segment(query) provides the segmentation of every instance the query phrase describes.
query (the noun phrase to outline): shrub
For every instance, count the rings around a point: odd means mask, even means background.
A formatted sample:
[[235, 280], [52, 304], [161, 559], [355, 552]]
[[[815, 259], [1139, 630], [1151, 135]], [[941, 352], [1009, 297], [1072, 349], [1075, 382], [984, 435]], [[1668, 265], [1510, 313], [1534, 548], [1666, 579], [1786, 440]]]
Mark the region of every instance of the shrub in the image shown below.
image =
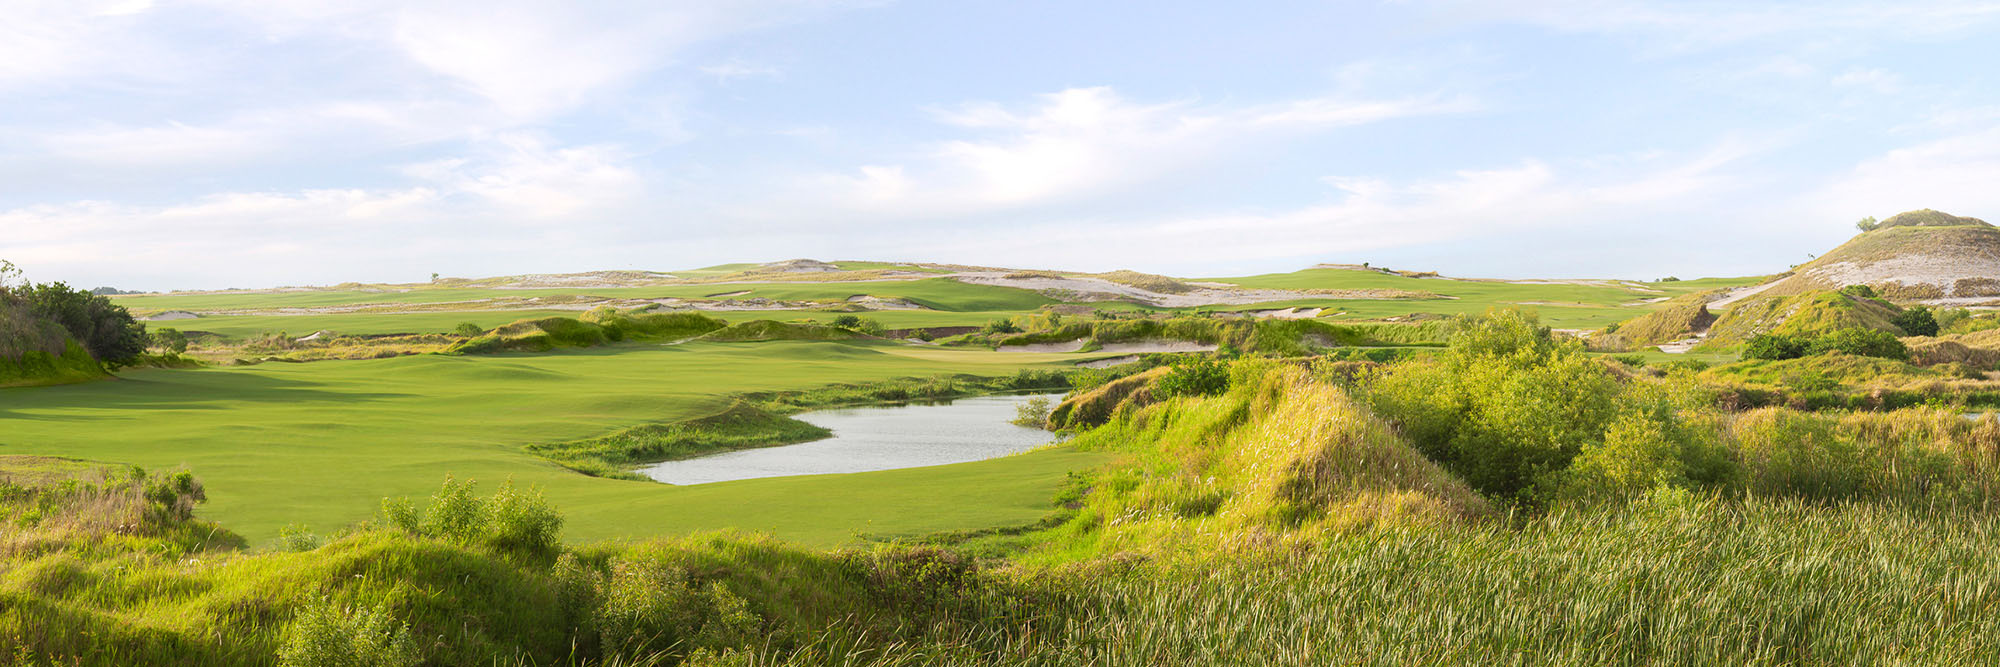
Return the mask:
[[1871, 299], [1878, 298], [1878, 294], [1875, 289], [1867, 285], [1848, 285], [1841, 288], [1839, 292], [1853, 297]]
[[1770, 360], [1782, 360], [1798, 358], [1804, 356], [1811, 342], [1804, 338], [1779, 334], [1759, 334], [1747, 341], [1742, 352], [1743, 359]]
[[402, 498], [385, 499], [382, 512], [385, 523], [408, 533], [464, 544], [482, 545], [500, 552], [551, 558], [560, 550], [561, 515], [536, 489], [520, 491], [509, 480], [488, 500], [473, 494], [474, 481], [460, 482], [449, 476], [421, 512], [409, 500]]
[[186, 352], [190, 342], [183, 332], [173, 328], [161, 328], [150, 335], [152, 346], [176, 354]]
[[834, 327], [853, 330], [859, 328], [863, 321], [857, 316], [849, 314], [845, 314], [833, 318], [830, 324]]
[[1837, 351], [1860, 356], [1905, 360], [1910, 356], [1907, 347], [1892, 334], [1883, 331], [1858, 327], [1852, 327], [1834, 331], [1814, 339], [1808, 348], [1811, 355]]
[[1939, 332], [1940, 326], [1932, 311], [1928, 307], [1917, 305], [1906, 309], [1892, 318], [1892, 323], [1904, 331], [1907, 336], [1935, 336]]
[[454, 331], [458, 335], [466, 337], [476, 337], [487, 331], [474, 322], [462, 322], [456, 326]]
[[618, 558], [611, 563], [610, 571], [598, 591], [598, 605], [593, 619], [602, 651], [608, 657], [653, 658], [705, 649], [726, 649], [748, 645], [757, 631], [758, 619], [749, 611], [747, 602], [716, 581], [704, 586], [692, 581], [684, 569], [645, 559]]
[[1016, 417], [1010, 422], [1023, 427], [1040, 428], [1047, 426], [1049, 414], [1053, 410], [1054, 406], [1053, 400], [1046, 396], [1036, 396], [1017, 406]]
[[1229, 387], [1229, 367], [1216, 359], [1198, 358], [1175, 365], [1155, 384], [1155, 389], [1162, 397], [1185, 396], [1203, 396], [1220, 394]]
[[1627, 412], [1610, 422], [1601, 442], [1586, 444], [1571, 465], [1569, 483], [1572, 494], [1588, 497], [1629, 497], [1661, 487], [1676, 487], [1685, 485], [1680, 444], [1671, 439], [1660, 424], [1641, 415]]
[[116, 305], [104, 296], [70, 288], [64, 283], [47, 283], [24, 286], [11, 291], [29, 303], [36, 314], [60, 325], [87, 348], [97, 360], [113, 368], [122, 367], [144, 353], [149, 341], [144, 324], [135, 320], [124, 307]]
[[282, 667], [391, 667], [420, 664], [422, 658], [406, 624], [397, 622], [385, 606], [356, 609], [337, 605], [326, 598], [302, 608], [285, 631], [284, 642], [277, 656]]

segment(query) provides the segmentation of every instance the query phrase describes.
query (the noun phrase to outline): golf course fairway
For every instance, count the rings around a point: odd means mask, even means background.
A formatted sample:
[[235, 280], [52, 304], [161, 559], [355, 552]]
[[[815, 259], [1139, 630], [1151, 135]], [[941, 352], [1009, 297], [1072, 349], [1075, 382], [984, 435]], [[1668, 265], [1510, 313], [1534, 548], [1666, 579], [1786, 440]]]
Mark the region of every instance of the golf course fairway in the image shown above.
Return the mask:
[[1093, 456], [1054, 449], [974, 463], [871, 473], [754, 480], [688, 487], [587, 477], [522, 451], [523, 445], [588, 437], [642, 423], [684, 419], [717, 409], [733, 394], [959, 373], [996, 376], [1057, 362], [1060, 356], [890, 345], [784, 341], [621, 346], [535, 355], [469, 356], [420, 355], [374, 360], [126, 372], [112, 381], [30, 389], [0, 389], [0, 453], [53, 455], [163, 469], [184, 466], [203, 477], [210, 494], [202, 513], [257, 543], [294, 524], [325, 533], [370, 518], [384, 497], [428, 495], [449, 475], [490, 486], [506, 480], [540, 487], [568, 518], [565, 536], [579, 542], [726, 528], [752, 529], [807, 544], [832, 545], [862, 534], [886, 536], [1023, 524], [1041, 517], [1065, 472], [1088, 465]]

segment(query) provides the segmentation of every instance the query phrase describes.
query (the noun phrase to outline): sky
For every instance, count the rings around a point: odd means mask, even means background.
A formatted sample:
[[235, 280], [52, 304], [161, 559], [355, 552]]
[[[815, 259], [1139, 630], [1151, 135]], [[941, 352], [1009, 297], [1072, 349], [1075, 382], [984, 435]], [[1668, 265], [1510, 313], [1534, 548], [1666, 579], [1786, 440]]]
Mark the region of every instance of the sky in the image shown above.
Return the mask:
[[1924, 207], [2000, 220], [2000, 0], [1852, 2], [1465, 0], [1195, 2], [790, 0], [593, 2], [305, 0], [0, 0], [0, 254], [36, 280], [150, 290], [372, 282], [621, 269], [665, 270], [794, 258], [921, 261], [1091, 272], [1124, 268], [1198, 278], [1288, 271], [1324, 262], [1361, 263], [1473, 277], [1691, 277], [1777, 273], [1847, 239], [1857, 219]]

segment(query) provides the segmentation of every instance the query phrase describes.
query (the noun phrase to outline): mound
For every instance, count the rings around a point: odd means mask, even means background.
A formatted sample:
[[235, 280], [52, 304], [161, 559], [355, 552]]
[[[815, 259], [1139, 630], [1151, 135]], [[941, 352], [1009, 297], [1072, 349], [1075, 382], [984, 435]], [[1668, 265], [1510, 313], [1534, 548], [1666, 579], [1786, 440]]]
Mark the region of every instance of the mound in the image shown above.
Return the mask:
[[1162, 367], [1106, 383], [1089, 391], [1067, 397], [1051, 412], [1047, 422], [1051, 428], [1060, 429], [1086, 428], [1104, 424], [1117, 414], [1155, 403], [1154, 395], [1150, 390], [1150, 385], [1171, 371], [1167, 367]]
[[1876, 229], [1907, 226], [1922, 227], [1978, 226], [1992, 226], [1981, 219], [1953, 215], [1930, 209], [1922, 209], [1898, 214], [1878, 223]]
[[634, 311], [623, 311], [606, 306], [600, 306], [585, 313], [580, 320], [605, 327], [614, 340], [625, 338], [691, 338], [727, 327], [727, 322], [703, 314], [690, 312], [654, 313]]
[[1703, 375], [1710, 378], [1771, 386], [1809, 388], [1837, 385], [1858, 386], [1903, 385], [1913, 381], [1942, 377], [1938, 372], [1896, 360], [1857, 356], [1839, 352], [1787, 360], [1751, 360], [1720, 366], [1704, 371]]
[[1909, 339], [1908, 345], [1913, 363], [1924, 366], [1952, 363], [1959, 363], [1980, 371], [2000, 369], [2000, 328], [1953, 335]]
[[1709, 330], [1703, 349], [1716, 349], [1737, 345], [1761, 333], [1814, 336], [1846, 328], [1862, 328], [1886, 331], [1900, 336], [1904, 332], [1890, 320], [1900, 311], [1896, 306], [1877, 299], [1862, 298], [1837, 292], [1814, 292], [1789, 296], [1764, 296], [1741, 303], [1716, 320]]
[[1925, 210], [1899, 214], [1800, 268], [1764, 293], [1770, 295], [1793, 295], [1865, 284], [1888, 298], [1900, 301], [1958, 300], [1968, 302], [2000, 297], [2000, 229], [1974, 218], [1959, 217], [1935, 211]]
[[753, 272], [788, 273], [820, 273], [841, 271], [839, 267], [833, 264], [809, 259], [795, 259], [766, 263], [758, 266]]
[[725, 327], [702, 336], [700, 340], [719, 342], [758, 342], [782, 340], [834, 341], [862, 339], [868, 337], [849, 330], [814, 324], [799, 324], [779, 322], [770, 320], [756, 320]]
[[1717, 318], [1707, 309], [1707, 302], [1713, 297], [1714, 291], [1684, 295], [1666, 302], [1657, 310], [1621, 323], [1615, 332], [1633, 346], [1652, 346], [1686, 339], [1707, 331]]
[[555, 317], [516, 321], [448, 348], [445, 353], [476, 354], [512, 351], [541, 352], [564, 347], [589, 347], [631, 339], [689, 338], [721, 329], [726, 325], [723, 321], [696, 313], [641, 313], [600, 307], [584, 313], [583, 319]]
[[1335, 386], [1314, 379], [1303, 368], [1269, 363], [1234, 368], [1231, 388], [1221, 396], [1175, 398], [1141, 408], [1122, 409], [1104, 426], [1080, 434], [1070, 442], [1079, 449], [1112, 451], [1127, 455], [1132, 467], [1115, 477], [1095, 480], [1079, 509], [1080, 525], [1095, 527], [1095, 546], [1108, 552], [1137, 551], [1190, 540], [1219, 540], [1223, 546], [1280, 539], [1308, 539], [1357, 526], [1446, 523], [1475, 518], [1490, 511], [1486, 502], [1462, 481], [1424, 457], [1390, 427]]
[[1184, 294], [1195, 291], [1196, 287], [1180, 280], [1170, 277], [1127, 270], [1118, 270], [1098, 275], [1103, 279], [1157, 293], [1166, 294]]

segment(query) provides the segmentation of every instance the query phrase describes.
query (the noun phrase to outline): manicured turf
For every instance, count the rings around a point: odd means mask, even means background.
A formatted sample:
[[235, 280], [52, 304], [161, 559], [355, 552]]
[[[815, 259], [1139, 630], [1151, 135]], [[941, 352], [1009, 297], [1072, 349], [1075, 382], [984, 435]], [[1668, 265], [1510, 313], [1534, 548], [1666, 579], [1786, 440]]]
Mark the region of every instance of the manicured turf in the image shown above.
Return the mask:
[[[578, 317], [582, 312], [575, 310], [475, 310], [471, 311], [433, 311], [402, 313], [352, 313], [274, 316], [248, 315], [218, 315], [186, 320], [148, 322], [149, 330], [164, 328], [214, 333], [234, 339], [270, 332], [285, 332], [295, 337], [323, 330], [352, 335], [439, 333], [452, 332], [460, 323], [471, 322], [486, 330], [518, 320], [551, 317]], [[1030, 310], [971, 311], [896, 310], [855, 313], [785, 310], [781, 311], [705, 311], [707, 315], [733, 323], [761, 319], [785, 321], [802, 320], [826, 323], [842, 315], [851, 314], [875, 321], [890, 329], [984, 325], [992, 321], [1034, 312]]]
[[1032, 291], [987, 285], [976, 285], [943, 278], [841, 282], [703, 284], [621, 288], [495, 289], [487, 288], [421, 288], [408, 291], [322, 290], [293, 292], [118, 296], [114, 301], [138, 312], [169, 310], [213, 310], [323, 307], [362, 304], [445, 304], [480, 300], [575, 295], [630, 299], [653, 298], [705, 298], [721, 293], [748, 292], [734, 298], [765, 298], [781, 300], [845, 299], [857, 295], [906, 298], [934, 309], [961, 311], [1033, 309], [1053, 301]]
[[1056, 452], [957, 466], [856, 476], [757, 481], [691, 489], [584, 477], [520, 451], [525, 444], [587, 437], [642, 422], [686, 418], [719, 408], [720, 396], [747, 391], [801, 389], [829, 384], [959, 372], [1000, 376], [1059, 356], [870, 344], [780, 342], [617, 347], [537, 355], [458, 357], [427, 355], [378, 360], [128, 372], [117, 380], [59, 387], [0, 390], [0, 454], [57, 455], [159, 468], [186, 465], [205, 478], [212, 493], [203, 513], [256, 541], [273, 537], [281, 526], [296, 522], [324, 531], [369, 517], [384, 496], [429, 494], [447, 474], [494, 483], [504, 479], [541, 486], [572, 517], [566, 535], [575, 540], [641, 536], [696, 528], [769, 527], [785, 538], [827, 544], [860, 532], [891, 534], [988, 527], [1032, 521], [1069, 467], [1084, 460]]

